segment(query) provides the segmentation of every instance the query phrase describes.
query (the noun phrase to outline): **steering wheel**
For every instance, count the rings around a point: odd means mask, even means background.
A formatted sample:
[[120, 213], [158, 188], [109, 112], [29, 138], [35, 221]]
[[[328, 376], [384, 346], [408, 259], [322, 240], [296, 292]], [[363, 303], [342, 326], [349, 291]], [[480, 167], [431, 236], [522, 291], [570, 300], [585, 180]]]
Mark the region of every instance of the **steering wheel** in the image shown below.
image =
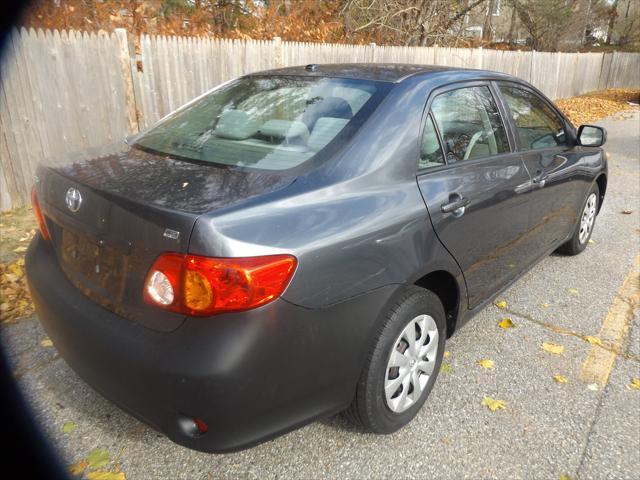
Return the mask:
[[474, 133], [469, 142], [463, 158], [463, 160], [468, 160], [469, 157], [475, 145], [480, 139], [484, 134], [483, 130], [478, 132]]

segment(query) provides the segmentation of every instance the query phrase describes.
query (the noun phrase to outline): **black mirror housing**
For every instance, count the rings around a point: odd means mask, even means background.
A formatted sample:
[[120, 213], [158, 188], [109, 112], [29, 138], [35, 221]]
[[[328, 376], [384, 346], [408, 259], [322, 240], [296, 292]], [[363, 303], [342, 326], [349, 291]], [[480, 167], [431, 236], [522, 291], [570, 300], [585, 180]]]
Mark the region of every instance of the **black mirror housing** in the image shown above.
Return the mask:
[[600, 147], [605, 144], [607, 138], [607, 134], [606, 130], [602, 127], [591, 125], [581, 125], [578, 130], [577, 138], [578, 142], [581, 146], [592, 147]]

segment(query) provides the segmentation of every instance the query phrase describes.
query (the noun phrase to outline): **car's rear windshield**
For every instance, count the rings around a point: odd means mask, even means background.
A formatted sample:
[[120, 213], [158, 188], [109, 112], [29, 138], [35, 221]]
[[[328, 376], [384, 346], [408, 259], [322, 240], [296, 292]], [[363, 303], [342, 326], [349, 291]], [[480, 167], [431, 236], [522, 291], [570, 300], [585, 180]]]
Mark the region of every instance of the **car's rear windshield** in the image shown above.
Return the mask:
[[345, 142], [366, 119], [388, 91], [388, 83], [337, 78], [276, 76], [268, 77], [255, 76], [242, 78], [213, 91], [164, 119], [136, 140], [136, 145], [153, 152], [183, 159], [229, 166], [277, 171], [295, 168], [320, 153]]

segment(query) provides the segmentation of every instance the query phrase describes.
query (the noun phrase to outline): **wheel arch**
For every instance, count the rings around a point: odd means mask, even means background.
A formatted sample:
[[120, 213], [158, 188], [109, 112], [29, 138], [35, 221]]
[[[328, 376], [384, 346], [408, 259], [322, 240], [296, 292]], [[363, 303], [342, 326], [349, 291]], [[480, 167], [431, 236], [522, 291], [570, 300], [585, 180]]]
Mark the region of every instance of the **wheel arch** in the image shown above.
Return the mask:
[[461, 307], [461, 287], [453, 274], [445, 270], [436, 270], [426, 274], [417, 280], [414, 285], [431, 291], [438, 297], [444, 306], [447, 324], [447, 337], [450, 337], [456, 329]]
[[607, 176], [605, 173], [601, 173], [596, 179], [596, 183], [599, 189], [598, 210], [598, 214], [602, 206], [605, 196], [607, 185]]

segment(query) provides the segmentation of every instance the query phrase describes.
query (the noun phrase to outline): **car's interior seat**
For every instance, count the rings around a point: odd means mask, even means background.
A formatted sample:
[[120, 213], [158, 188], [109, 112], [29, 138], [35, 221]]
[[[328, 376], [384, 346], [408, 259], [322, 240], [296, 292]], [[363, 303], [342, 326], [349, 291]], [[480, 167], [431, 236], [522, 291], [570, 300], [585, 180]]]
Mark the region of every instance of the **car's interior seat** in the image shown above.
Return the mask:
[[345, 99], [333, 96], [328, 96], [323, 98], [319, 97], [317, 101], [312, 100], [305, 110], [302, 116], [302, 122], [304, 122], [310, 131], [313, 131], [316, 123], [321, 117], [328, 117], [348, 120], [352, 118], [353, 114], [351, 106]]
[[222, 113], [219, 118], [214, 131], [215, 136], [222, 138], [233, 140], [243, 140], [251, 137], [257, 133], [258, 129], [256, 122], [245, 112], [240, 110], [227, 110]]
[[315, 125], [307, 143], [310, 150], [317, 152], [323, 148], [332, 140], [336, 137], [349, 121], [348, 119], [344, 119], [332, 117], [322, 117], [317, 119]]

